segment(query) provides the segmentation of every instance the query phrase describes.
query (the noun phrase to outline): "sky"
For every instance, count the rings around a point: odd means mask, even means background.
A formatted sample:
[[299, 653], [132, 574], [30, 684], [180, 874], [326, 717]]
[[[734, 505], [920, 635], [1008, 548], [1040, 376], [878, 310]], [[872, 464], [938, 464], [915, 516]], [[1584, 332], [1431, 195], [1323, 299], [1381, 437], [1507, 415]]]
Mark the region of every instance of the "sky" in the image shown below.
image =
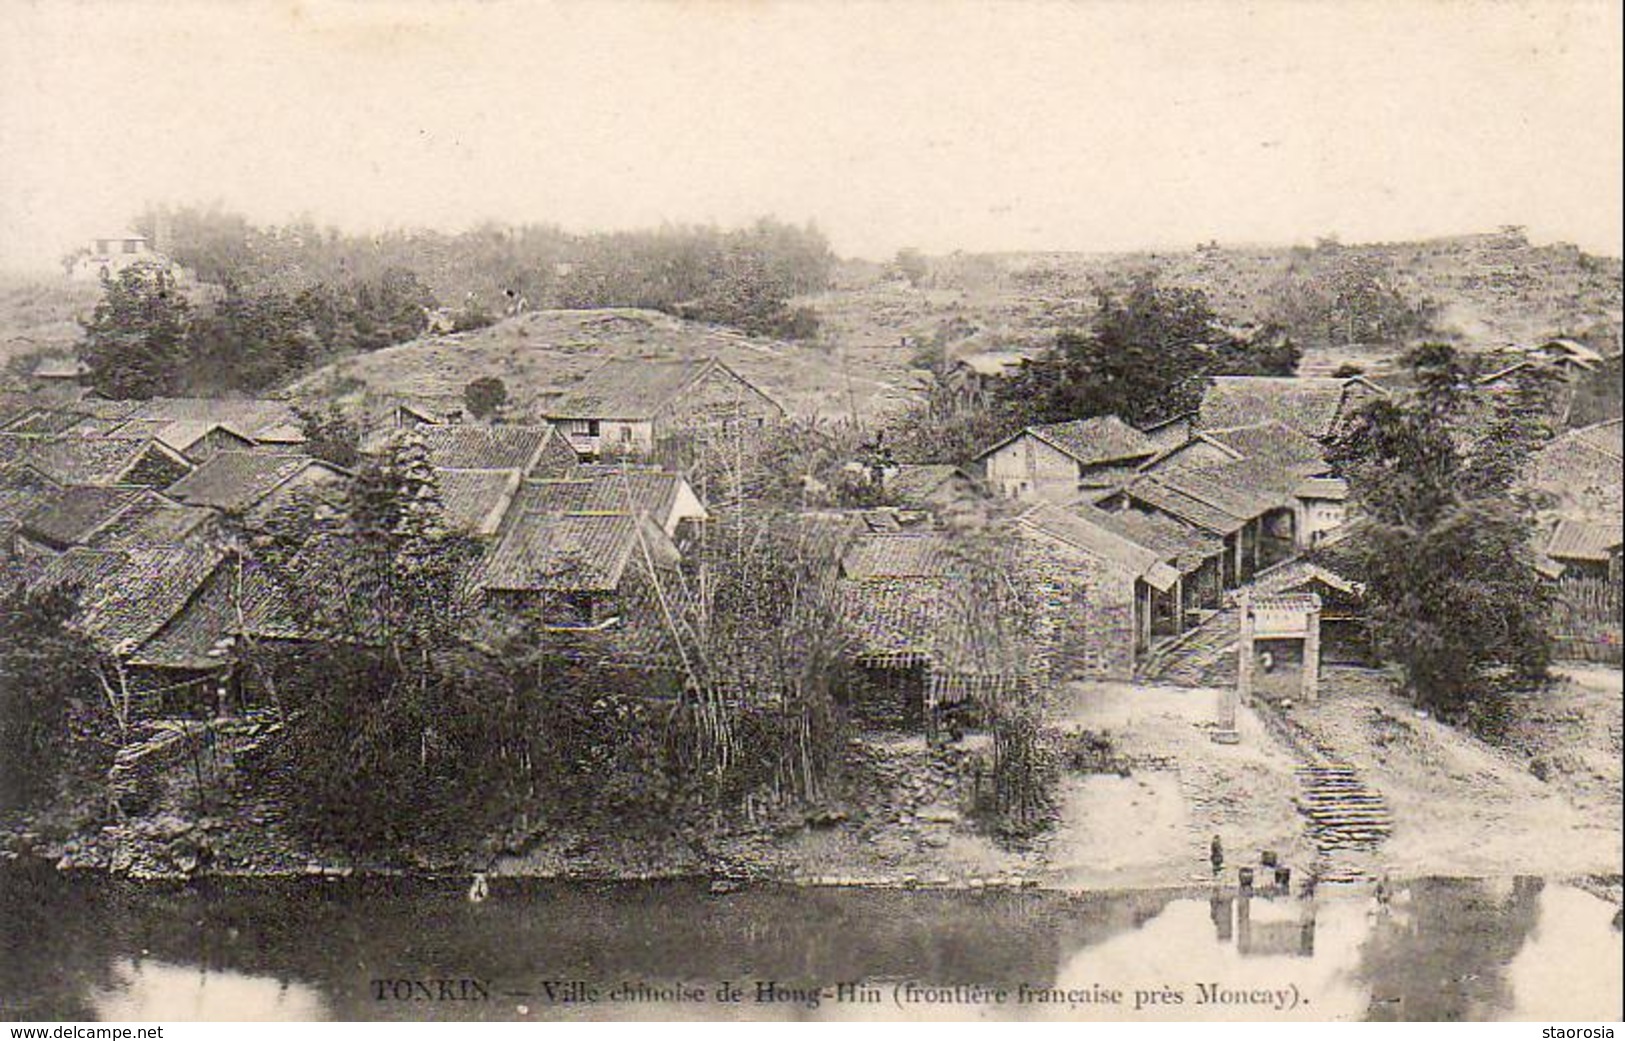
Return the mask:
[[884, 258], [905, 245], [932, 251], [1187, 249], [1198, 242], [1293, 243], [1337, 233], [1345, 242], [1413, 238], [1523, 224], [1537, 241], [1570, 241], [1594, 252], [1620, 255], [1622, 163], [1621, 4], [1599, 2], [1159, 0], [1136, 2], [761, 0], [514, 2], [507, 0], [163, 0], [0, 0], [0, 267], [47, 266], [91, 237], [120, 232], [145, 204], [217, 203], [264, 223], [305, 216], [355, 232], [419, 226], [455, 231], [485, 220], [555, 223], [575, 232], [684, 222], [736, 225], [763, 215], [818, 224], [841, 255]]

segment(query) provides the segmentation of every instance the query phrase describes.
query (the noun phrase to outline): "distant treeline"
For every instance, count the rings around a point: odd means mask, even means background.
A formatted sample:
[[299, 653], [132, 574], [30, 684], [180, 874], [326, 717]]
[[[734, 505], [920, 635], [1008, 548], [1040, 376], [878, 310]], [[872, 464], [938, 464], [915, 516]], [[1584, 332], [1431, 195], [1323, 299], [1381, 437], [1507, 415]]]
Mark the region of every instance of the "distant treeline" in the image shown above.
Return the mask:
[[643, 307], [777, 336], [811, 336], [816, 330], [812, 315], [790, 307], [791, 297], [826, 288], [836, 258], [819, 230], [766, 219], [736, 230], [679, 225], [632, 232], [573, 234], [548, 225], [505, 226], [491, 222], [457, 235], [424, 230], [390, 232], [374, 236], [351, 235], [305, 222], [258, 228], [239, 215], [217, 209], [187, 208], [146, 212], [134, 224], [140, 232], [158, 241], [166, 254], [201, 280], [247, 294], [275, 289], [295, 295], [317, 285], [342, 293], [345, 288], [413, 276], [436, 302], [470, 323], [497, 317], [523, 302], [532, 307]]
[[633, 307], [654, 309], [755, 334], [798, 339], [816, 337], [819, 323], [810, 309], [791, 306], [794, 296], [826, 288], [835, 258], [821, 232], [765, 219], [737, 230], [675, 226], [646, 231], [577, 235], [547, 226], [508, 227], [490, 224], [459, 234], [414, 230], [359, 237], [305, 222], [262, 228], [219, 208], [148, 209], [132, 226], [202, 285], [183, 300], [172, 280], [141, 275], [111, 279], [81, 348], [99, 391], [122, 396], [179, 393], [263, 392], [331, 359], [402, 343], [431, 331], [468, 332], [525, 309]]

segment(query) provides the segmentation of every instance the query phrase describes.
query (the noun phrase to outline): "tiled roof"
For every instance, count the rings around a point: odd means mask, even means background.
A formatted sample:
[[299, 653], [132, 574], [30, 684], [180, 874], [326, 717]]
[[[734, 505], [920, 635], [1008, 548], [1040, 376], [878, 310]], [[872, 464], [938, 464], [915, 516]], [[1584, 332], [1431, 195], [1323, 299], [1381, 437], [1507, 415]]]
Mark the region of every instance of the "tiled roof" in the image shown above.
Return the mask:
[[431, 464], [437, 468], [464, 469], [523, 469], [537, 456], [545, 442], [554, 435], [552, 426], [509, 425], [491, 426], [468, 424], [430, 425], [416, 428], [415, 433], [428, 448]]
[[659, 360], [615, 358], [589, 373], [556, 400], [543, 407], [549, 419], [649, 419], [681, 394], [684, 389], [702, 377], [716, 362], [712, 359]]
[[71, 588], [76, 590], [79, 607], [76, 623], [111, 649], [122, 654], [148, 639], [179, 613], [213, 571], [221, 556], [220, 552], [196, 540], [135, 551], [113, 551], [73, 547], [47, 565], [30, 586], [34, 588]]
[[1086, 465], [1148, 457], [1156, 453], [1158, 448], [1156, 440], [1130, 426], [1115, 416], [1103, 416], [1066, 422], [1028, 427], [1027, 432], [1059, 449], [1077, 461]]
[[585, 477], [533, 479], [525, 481], [517, 497], [514, 509], [527, 513], [585, 514], [648, 514], [664, 525], [677, 500], [681, 478], [678, 474], [649, 470], [620, 470], [604, 471], [584, 470]]
[[902, 655], [932, 656], [948, 614], [949, 581], [939, 578], [901, 577], [842, 580], [840, 603], [844, 623], [860, 654], [879, 657]]
[[1225, 545], [1221, 539], [1186, 525], [1164, 514], [1155, 514], [1132, 510], [1109, 511], [1087, 506], [1074, 506], [1073, 510], [1093, 523], [1152, 551], [1182, 573], [1189, 573], [1207, 560], [1222, 553]]
[[309, 456], [269, 452], [247, 452], [225, 451], [216, 454], [166, 490], [170, 497], [191, 505], [207, 506], [229, 511], [238, 511], [250, 508], [307, 467], [318, 464]]
[[1167, 591], [1178, 578], [1178, 573], [1161, 560], [1161, 554], [1137, 543], [1086, 516], [1080, 510], [1069, 510], [1044, 503], [1021, 514], [1020, 523], [1027, 528], [1063, 542], [1098, 560], [1146, 581], [1158, 590]]
[[613, 591], [618, 587], [627, 564], [638, 544], [638, 520], [626, 515], [565, 516], [532, 514], [524, 516], [510, 529], [483, 566], [478, 585], [486, 589], [500, 591]]
[[1612, 521], [1586, 521], [1566, 519], [1559, 521], [1551, 536], [1545, 551], [1546, 555], [1556, 560], [1577, 560], [1606, 563], [1612, 550], [1621, 546], [1622, 541], [1621, 520], [1615, 517]]
[[1318, 499], [1332, 501], [1345, 501], [1349, 496], [1349, 488], [1346, 479], [1331, 477], [1310, 477], [1299, 482], [1294, 489], [1294, 493], [1297, 497], [1307, 499]]
[[13, 417], [4, 427], [4, 433], [24, 435], [57, 435], [72, 429], [91, 416], [76, 410], [40, 408], [29, 410], [21, 415]]
[[1310, 437], [1321, 438], [1331, 434], [1340, 417], [1347, 388], [1356, 380], [1326, 377], [1214, 377], [1204, 396], [1200, 410], [1200, 425], [1206, 429], [1234, 428], [1274, 420]]
[[279, 639], [298, 639], [311, 635], [308, 618], [302, 622], [287, 593], [262, 564], [233, 557], [221, 560], [190, 601], [132, 653], [132, 662], [174, 668], [203, 669], [215, 667], [223, 661], [222, 646], [224, 640], [244, 631], [256, 637]]
[[1295, 475], [1270, 463], [1251, 460], [1239, 461], [1200, 469], [1181, 470], [1151, 475], [1134, 484], [1130, 493], [1144, 499], [1142, 485], [1157, 484], [1183, 497], [1215, 509], [1239, 523], [1229, 528], [1213, 526], [1213, 515], [1185, 518], [1218, 533], [1226, 533], [1271, 510], [1289, 506], [1299, 479]]
[[54, 546], [65, 547], [77, 544], [98, 527], [112, 520], [141, 497], [153, 495], [148, 489], [119, 485], [71, 485], [52, 492], [20, 518], [20, 527], [24, 533]]
[[32, 375], [37, 378], [75, 379], [89, 373], [89, 366], [83, 361], [75, 357], [48, 357], [40, 360], [32, 371]]
[[1237, 516], [1171, 486], [1155, 477], [1148, 477], [1135, 482], [1126, 490], [1129, 498], [1214, 534], [1227, 535], [1239, 530], [1245, 525], [1247, 519]]
[[1002, 377], [1010, 374], [1032, 360], [1029, 354], [1018, 351], [998, 350], [991, 350], [969, 354], [956, 359], [955, 365], [969, 370], [981, 376]]
[[970, 479], [954, 464], [900, 464], [887, 472], [884, 486], [887, 493], [901, 501], [917, 501], [927, 498], [944, 485], [958, 478]]
[[1203, 436], [1246, 460], [1273, 465], [1296, 476], [1308, 476], [1326, 468], [1324, 450], [1319, 442], [1295, 429], [1277, 421], [1272, 420], [1248, 426], [1205, 431]]
[[1317, 582], [1343, 593], [1356, 596], [1363, 594], [1364, 586], [1328, 568], [1301, 558], [1296, 558], [1273, 566], [1259, 572], [1249, 584], [1249, 590], [1262, 594], [1276, 594], [1302, 590], [1311, 584]]
[[264, 399], [155, 398], [136, 403], [130, 418], [160, 419], [176, 422], [202, 423], [211, 426], [220, 425], [259, 441], [299, 440], [300, 419], [293, 408], [285, 402]]
[[938, 533], [865, 533], [852, 541], [842, 558], [842, 573], [850, 579], [944, 577], [954, 573], [955, 569], [946, 537]]
[[129, 549], [180, 541], [195, 532], [213, 516], [208, 509], [180, 504], [150, 491], [119, 512], [115, 517], [92, 532], [85, 544], [96, 548]]
[[31, 418], [33, 424], [55, 423], [61, 431], [72, 429], [83, 432], [160, 438], [166, 445], [178, 449], [188, 447], [210, 430], [221, 426], [239, 435], [260, 442], [302, 441], [301, 423], [293, 407], [284, 402], [262, 399], [166, 398], [139, 400], [108, 400], [88, 398], [63, 409], [48, 410], [56, 419]]
[[438, 469], [436, 475], [447, 526], [455, 531], [484, 535], [494, 534], [500, 526], [503, 516], [521, 485], [520, 471], [516, 469], [478, 469], [470, 470]]
[[156, 444], [151, 439], [139, 438], [82, 437], [67, 436], [46, 440], [39, 440], [25, 447], [25, 455], [30, 464], [62, 483], [106, 484], [115, 482], [125, 475]]
[[1188, 441], [1192, 430], [1195, 418], [1194, 413], [1186, 413], [1144, 427], [1141, 432], [1155, 444], [1160, 452], [1178, 447]]
[[31, 468], [24, 466], [0, 466], [0, 530], [17, 522], [46, 497], [54, 492], [59, 486]]

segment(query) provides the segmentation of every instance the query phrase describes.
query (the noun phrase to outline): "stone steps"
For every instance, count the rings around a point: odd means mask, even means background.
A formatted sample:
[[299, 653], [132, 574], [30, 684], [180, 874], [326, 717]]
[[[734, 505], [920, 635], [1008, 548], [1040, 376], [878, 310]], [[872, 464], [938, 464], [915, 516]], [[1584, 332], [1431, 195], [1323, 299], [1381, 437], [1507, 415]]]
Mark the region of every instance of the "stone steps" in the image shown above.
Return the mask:
[[1306, 819], [1312, 840], [1325, 869], [1322, 879], [1327, 880], [1340, 874], [1355, 877], [1359, 872], [1334, 860], [1339, 854], [1371, 851], [1390, 835], [1393, 823], [1390, 809], [1380, 794], [1367, 787], [1354, 767], [1346, 763], [1318, 762], [1298, 769], [1297, 774], [1302, 793], [1297, 801], [1299, 810]]
[[1142, 679], [1184, 686], [1209, 686], [1228, 677], [1233, 682], [1235, 670], [1234, 655], [1239, 632], [1239, 615], [1234, 607], [1220, 610], [1180, 637], [1153, 650], [1137, 671]]

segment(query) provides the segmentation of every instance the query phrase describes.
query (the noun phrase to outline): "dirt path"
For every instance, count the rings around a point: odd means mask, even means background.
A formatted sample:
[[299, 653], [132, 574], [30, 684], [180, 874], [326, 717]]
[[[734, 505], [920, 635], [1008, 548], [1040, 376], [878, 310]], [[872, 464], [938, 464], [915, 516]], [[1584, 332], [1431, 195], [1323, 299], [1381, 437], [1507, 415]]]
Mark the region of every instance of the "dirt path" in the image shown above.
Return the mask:
[[[1328, 669], [1320, 701], [1289, 714], [1330, 759], [1349, 763], [1392, 810], [1393, 834], [1373, 852], [1357, 858], [1362, 870], [1405, 876], [1432, 875], [1503, 877], [1522, 874], [1568, 877], [1617, 873], [1621, 862], [1620, 673], [1612, 670], [1573, 670], [1555, 687], [1524, 707], [1504, 749], [1412, 712], [1373, 672]], [[1257, 861], [1260, 850], [1273, 850], [1301, 872], [1312, 860], [1312, 850], [1297, 808], [1299, 759], [1245, 707], [1238, 716], [1239, 745], [1215, 745], [1208, 737], [1218, 691], [1119, 684], [1072, 684], [1065, 689], [1056, 717], [1063, 727], [1109, 733], [1117, 751], [1136, 763], [1130, 776], [1069, 776], [1063, 787], [1060, 825], [1047, 844], [1047, 883], [1085, 888], [1182, 884], [1207, 878], [1209, 840], [1221, 835], [1229, 867]]]
[[[1575, 773], [1541, 780], [1524, 753], [1492, 746], [1414, 711], [1371, 672], [1329, 669], [1320, 702], [1293, 708], [1291, 715], [1326, 750], [1353, 765], [1393, 808], [1393, 834], [1377, 852], [1376, 863], [1396, 875], [1505, 876], [1519, 874], [1555, 876], [1618, 872], [1622, 851], [1618, 766], [1613, 765], [1612, 799], [1597, 796], [1597, 778], [1578, 776], [1600, 759], [1589, 752], [1596, 740], [1607, 740], [1605, 723], [1592, 722], [1567, 735], [1555, 734], [1536, 719], [1526, 723], [1528, 741], [1537, 733], [1579, 764]], [[1617, 722], [1618, 673], [1611, 688], [1566, 684], [1537, 698], [1541, 711], [1567, 715], [1571, 703], [1603, 708], [1611, 697]]]
[[1047, 847], [1050, 883], [1083, 888], [1184, 884], [1210, 879], [1210, 841], [1220, 835], [1228, 868], [1257, 862], [1263, 850], [1275, 851], [1286, 864], [1307, 865], [1310, 851], [1294, 806], [1296, 761], [1248, 710], [1238, 713], [1239, 745], [1216, 745], [1209, 737], [1219, 694], [1213, 690], [1103, 683], [1068, 685], [1057, 714], [1060, 726], [1110, 734], [1116, 750], [1136, 764], [1127, 779], [1109, 775], [1069, 776], [1062, 790], [1061, 821]]

